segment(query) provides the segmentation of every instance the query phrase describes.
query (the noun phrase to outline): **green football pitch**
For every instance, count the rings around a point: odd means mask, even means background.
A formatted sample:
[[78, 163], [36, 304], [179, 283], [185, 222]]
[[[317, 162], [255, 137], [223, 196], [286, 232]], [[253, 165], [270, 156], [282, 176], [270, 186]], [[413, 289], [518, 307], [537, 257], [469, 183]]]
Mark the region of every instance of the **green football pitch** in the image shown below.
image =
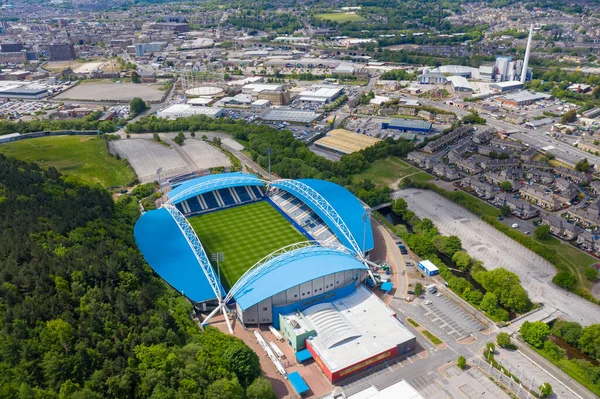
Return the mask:
[[[228, 289], [253, 265], [265, 256], [280, 248], [290, 244], [308, 240], [292, 224], [266, 201], [262, 201], [193, 217], [187, 219], [199, 237], [209, 258], [213, 252], [223, 252], [225, 261], [220, 262], [222, 284]], [[216, 271], [216, 263], [212, 262], [215, 267]]]

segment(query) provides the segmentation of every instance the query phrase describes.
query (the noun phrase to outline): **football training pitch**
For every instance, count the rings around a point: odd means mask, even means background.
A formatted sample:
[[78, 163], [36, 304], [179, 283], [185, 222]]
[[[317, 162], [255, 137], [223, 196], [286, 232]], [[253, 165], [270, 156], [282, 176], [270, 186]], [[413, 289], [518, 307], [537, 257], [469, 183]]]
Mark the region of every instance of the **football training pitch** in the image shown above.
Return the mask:
[[[228, 289], [243, 275], [245, 271], [265, 256], [278, 249], [290, 244], [308, 240], [292, 224], [266, 201], [261, 201], [254, 203], [192, 217], [188, 219], [201, 241], [209, 257], [214, 252], [223, 252], [225, 260], [220, 263], [222, 284]], [[216, 262], [212, 262], [214, 266], [216, 271]]]

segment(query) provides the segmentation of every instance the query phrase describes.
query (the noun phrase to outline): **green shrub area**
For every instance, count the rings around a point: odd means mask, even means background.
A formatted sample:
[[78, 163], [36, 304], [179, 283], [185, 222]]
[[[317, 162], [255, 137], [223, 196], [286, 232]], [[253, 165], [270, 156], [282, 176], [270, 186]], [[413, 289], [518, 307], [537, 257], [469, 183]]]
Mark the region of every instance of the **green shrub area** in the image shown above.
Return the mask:
[[550, 334], [562, 339], [567, 343], [593, 359], [600, 360], [600, 324], [592, 324], [583, 328], [579, 323], [566, 321], [558, 319], [552, 328], [542, 322], [524, 322], [520, 329], [521, 337], [540, 354], [560, 368], [572, 378], [576, 380], [595, 394], [600, 396], [600, 367], [587, 360], [568, 357], [565, 349], [559, 346], [550, 339]]
[[64, 179], [54, 167], [44, 168], [0, 155], [0, 243], [0, 333], [0, 398], [160, 398], [229, 399], [246, 397], [275, 399], [273, 390], [261, 374], [258, 356], [240, 340], [211, 327], [202, 332], [191, 318], [192, 306], [185, 298], [158, 278], [147, 265], [137, 250], [133, 234], [133, 226], [139, 215], [137, 199], [152, 192], [153, 186], [143, 185], [114, 202], [109, 193], [98, 185], [91, 186]]
[[[474, 306], [485, 312], [489, 317], [498, 322], [504, 322], [510, 320], [510, 312], [521, 314], [533, 309], [533, 305], [518, 276], [504, 268], [500, 268], [489, 271], [484, 268], [481, 261], [470, 257], [462, 248], [462, 244], [459, 238], [455, 236], [448, 237], [441, 235], [431, 220], [427, 219], [420, 220], [413, 212], [408, 209], [408, 205], [404, 199], [400, 198], [392, 203], [392, 211], [412, 226], [413, 232], [400, 234], [406, 245], [420, 257], [429, 260], [439, 268], [440, 274], [447, 282], [450, 289]], [[440, 257], [450, 257], [457, 269], [464, 273], [469, 273], [476, 282], [484, 288], [485, 292], [480, 291], [464, 277], [457, 277], [450, 270], [448, 266]]]
[[[589, 293], [590, 280], [586, 279], [584, 274], [591, 264], [596, 263], [596, 259], [554, 237], [539, 239], [527, 236], [497, 220], [500, 215], [500, 210], [478, 199], [460, 191], [447, 191], [431, 183], [413, 180], [409, 177], [402, 181], [402, 187], [429, 189], [464, 207], [479, 216], [487, 223], [553, 264], [559, 271], [568, 272], [569, 276], [564, 274], [555, 277], [555, 283], [596, 304], [600, 304], [600, 302]], [[577, 279], [577, 283], [573, 285], [571, 275]]]
[[410, 318], [406, 318], [406, 321], [410, 323], [413, 327], [418, 327], [421, 325], [418, 323], [414, 320]]
[[423, 330], [422, 333], [426, 338], [430, 340], [433, 344], [438, 345], [442, 344], [444, 342], [441, 340], [436, 336], [427, 330]]

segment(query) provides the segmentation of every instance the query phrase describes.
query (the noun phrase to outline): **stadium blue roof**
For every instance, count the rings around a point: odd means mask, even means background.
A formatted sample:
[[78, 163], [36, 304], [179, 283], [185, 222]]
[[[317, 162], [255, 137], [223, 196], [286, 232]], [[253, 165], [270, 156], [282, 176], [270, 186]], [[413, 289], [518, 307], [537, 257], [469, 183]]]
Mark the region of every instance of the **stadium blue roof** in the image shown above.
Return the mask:
[[134, 229], [134, 236], [138, 246], [144, 257], [153, 270], [173, 287], [195, 302], [200, 302], [215, 299], [215, 295], [193, 252], [174, 219], [165, 208], [146, 212], [137, 222]]
[[191, 189], [182, 197], [177, 199], [172, 203], [176, 204], [194, 196], [219, 189], [240, 186], [249, 186], [253, 185], [258, 186], [264, 186], [264, 182], [254, 175], [237, 172], [231, 173], [224, 173], [207, 175], [186, 181], [172, 190], [167, 194], [170, 200], [172, 199], [188, 189]]
[[[361, 202], [349, 191], [345, 188], [334, 183], [323, 180], [309, 179], [299, 179], [297, 181], [305, 184], [319, 193], [337, 212], [347, 226], [360, 248], [366, 251], [373, 249], [374, 245], [372, 228], [369, 220], [367, 217], [366, 236], [366, 241], [364, 240], [365, 234], [365, 229], [363, 218], [365, 210]], [[349, 248], [353, 249], [350, 243], [336, 226], [332, 219], [324, 212], [320, 210], [313, 199], [293, 188], [281, 184], [276, 181], [271, 186], [277, 187], [289, 192], [300, 199], [310, 207], [330, 228], [342, 243]]]
[[286, 254], [274, 258], [261, 265], [258, 270], [268, 270], [268, 272], [257, 274], [256, 278], [249, 281], [234, 295], [235, 302], [244, 310], [264, 300], [281, 292], [311, 280], [335, 273], [350, 270], [365, 270], [369, 268], [348, 253], [333, 249], [316, 246], [297, 249]]

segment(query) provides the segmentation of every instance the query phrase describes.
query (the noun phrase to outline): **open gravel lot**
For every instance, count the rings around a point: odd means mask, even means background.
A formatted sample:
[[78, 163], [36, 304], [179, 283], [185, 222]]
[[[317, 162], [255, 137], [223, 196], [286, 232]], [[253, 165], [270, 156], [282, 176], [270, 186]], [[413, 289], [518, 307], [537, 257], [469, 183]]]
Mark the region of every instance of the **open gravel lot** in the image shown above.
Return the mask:
[[187, 138], [181, 148], [186, 154], [194, 165], [196, 166], [198, 170], [207, 170], [214, 167], [230, 167], [231, 163], [228, 156], [213, 146], [203, 141], [190, 138]]
[[153, 181], [157, 179], [156, 170], [162, 167], [165, 174], [172, 175], [190, 172], [181, 156], [173, 149], [163, 145], [144, 139], [128, 139], [126, 140], [118, 140], [110, 142], [110, 146], [111, 152], [116, 153], [123, 158], [127, 159], [135, 171], [140, 181], [145, 182]]
[[162, 86], [158, 84], [146, 84], [101, 82], [92, 82], [90, 83], [81, 83], [62, 93], [55, 97], [55, 99], [64, 100], [64, 99], [86, 101], [112, 101], [129, 102], [135, 97], [139, 97], [147, 101], [160, 101], [165, 92], [158, 90]]
[[524, 287], [528, 292], [533, 301], [540, 302], [555, 308], [562, 313], [565, 318], [587, 325], [591, 324], [600, 320], [600, 307], [589, 302], [554, 285], [551, 280], [556, 271], [553, 265], [487, 224], [464, 208], [437, 194], [428, 190], [412, 189], [406, 189], [394, 193], [395, 199], [399, 196], [406, 200], [410, 210], [414, 211], [418, 217], [431, 219], [443, 235], [456, 235], [461, 239], [463, 246], [470, 255], [483, 261], [486, 268], [491, 269], [503, 267], [519, 275]]

